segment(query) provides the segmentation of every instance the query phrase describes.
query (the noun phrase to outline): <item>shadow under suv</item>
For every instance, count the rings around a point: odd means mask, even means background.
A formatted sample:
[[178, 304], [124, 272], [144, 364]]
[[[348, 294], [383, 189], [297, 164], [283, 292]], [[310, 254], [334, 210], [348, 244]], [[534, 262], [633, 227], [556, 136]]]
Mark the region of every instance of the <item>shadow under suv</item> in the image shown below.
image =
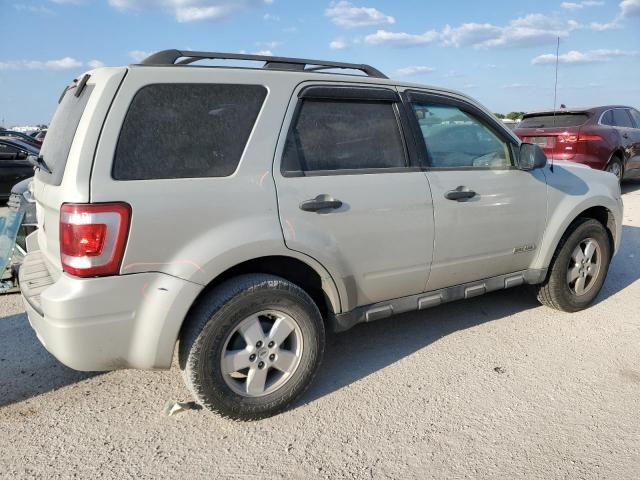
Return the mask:
[[608, 171], [616, 175], [620, 180], [640, 177], [640, 112], [633, 108], [625, 106], [602, 106], [584, 109], [565, 109], [558, 111], [539, 112], [526, 114], [514, 132], [525, 142], [530, 142], [542, 147], [548, 157], [558, 160], [566, 160], [587, 165], [595, 169]]

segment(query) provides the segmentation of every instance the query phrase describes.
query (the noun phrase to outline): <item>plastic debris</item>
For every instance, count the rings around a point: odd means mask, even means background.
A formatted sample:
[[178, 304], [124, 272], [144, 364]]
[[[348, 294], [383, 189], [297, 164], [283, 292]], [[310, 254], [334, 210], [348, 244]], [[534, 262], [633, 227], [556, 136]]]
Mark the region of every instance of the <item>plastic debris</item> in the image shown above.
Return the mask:
[[202, 407], [195, 402], [180, 402], [168, 401], [165, 405], [164, 409], [164, 413], [168, 416], [174, 416], [185, 411], [190, 410], [200, 410]]

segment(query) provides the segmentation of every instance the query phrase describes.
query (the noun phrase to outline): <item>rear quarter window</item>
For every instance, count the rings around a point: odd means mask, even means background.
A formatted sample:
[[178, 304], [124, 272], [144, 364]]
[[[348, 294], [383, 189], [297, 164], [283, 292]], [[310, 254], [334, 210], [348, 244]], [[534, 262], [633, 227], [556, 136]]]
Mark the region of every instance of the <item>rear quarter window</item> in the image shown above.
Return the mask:
[[119, 180], [169, 179], [174, 178], [219, 177], [231, 175], [236, 169], [267, 93], [266, 88], [259, 85], [204, 84], [155, 84], [144, 87], [137, 92], [124, 119], [117, 146], [112, 171], [113, 178]]
[[583, 125], [589, 119], [589, 115], [586, 113], [561, 113], [563, 114], [549, 115], [539, 115], [527, 116], [519, 123], [518, 128], [550, 128], [557, 127], [561, 128], [566, 127], [575, 127]]

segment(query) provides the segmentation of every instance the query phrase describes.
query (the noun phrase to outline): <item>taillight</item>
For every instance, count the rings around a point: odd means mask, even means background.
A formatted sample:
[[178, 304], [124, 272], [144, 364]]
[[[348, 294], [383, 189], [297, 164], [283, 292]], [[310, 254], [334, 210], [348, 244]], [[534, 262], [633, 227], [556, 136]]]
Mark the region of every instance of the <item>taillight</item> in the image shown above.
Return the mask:
[[598, 141], [602, 140], [602, 137], [595, 135], [583, 135], [569, 134], [565, 133], [557, 136], [557, 142], [563, 144], [568, 144], [580, 142], [585, 141]]
[[60, 218], [60, 251], [63, 270], [72, 275], [84, 277], [112, 275], [118, 274], [123, 257], [128, 235], [131, 215], [131, 207], [125, 203], [103, 203], [101, 204], [64, 204], [61, 209]]
[[562, 134], [557, 137], [557, 142], [562, 144], [563, 143], [576, 143], [578, 140], [578, 135], [572, 134]]

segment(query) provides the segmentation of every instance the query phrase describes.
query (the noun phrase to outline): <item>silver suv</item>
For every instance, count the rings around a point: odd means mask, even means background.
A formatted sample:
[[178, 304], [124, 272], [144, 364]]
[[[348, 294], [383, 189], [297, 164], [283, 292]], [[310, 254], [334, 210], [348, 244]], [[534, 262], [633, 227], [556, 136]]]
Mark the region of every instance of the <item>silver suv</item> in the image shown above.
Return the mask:
[[[65, 364], [78, 370], [169, 369], [177, 345], [180, 368], [197, 402], [233, 419], [251, 420], [281, 412], [304, 392], [321, 364], [326, 330], [341, 331], [362, 323], [522, 284], [536, 284], [540, 302], [568, 312], [587, 308], [601, 288], [621, 235], [622, 202], [616, 176], [571, 163], [550, 164], [537, 146], [522, 143], [485, 108], [459, 92], [393, 81], [371, 66], [302, 59], [170, 50], [156, 53], [136, 66], [94, 69], [75, 80], [64, 90], [43, 147], [34, 184], [39, 230], [28, 238], [29, 252], [19, 276], [29, 320], [45, 347]], [[234, 60], [233, 66], [219, 66], [221, 60]]]

